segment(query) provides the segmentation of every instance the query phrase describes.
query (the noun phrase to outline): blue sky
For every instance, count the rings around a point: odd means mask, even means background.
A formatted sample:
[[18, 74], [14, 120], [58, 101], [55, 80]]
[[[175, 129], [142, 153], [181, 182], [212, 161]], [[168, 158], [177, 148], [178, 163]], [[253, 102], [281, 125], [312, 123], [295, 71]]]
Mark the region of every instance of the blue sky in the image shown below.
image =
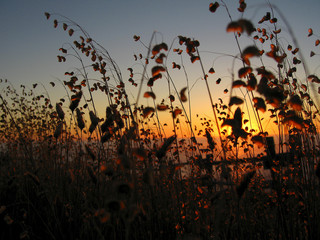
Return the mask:
[[[43, 12], [57, 13], [67, 16], [79, 24], [88, 31], [90, 35], [110, 51], [115, 60], [126, 69], [130, 63], [127, 54], [132, 54], [140, 47], [131, 39], [134, 34], [140, 35], [144, 41], [148, 42], [153, 31], [162, 32], [164, 40], [170, 43], [178, 34], [190, 36], [200, 40], [201, 46], [200, 50], [219, 51], [231, 53], [234, 48], [233, 39], [231, 35], [224, 32], [225, 26], [229, 21], [224, 9], [220, 8], [214, 15], [208, 11], [208, 6], [211, 1], [171, 0], [156, 1], [152, 0], [119, 1], [101, 0], [86, 1], [82, 0], [27, 0], [2, 0], [0, 4], [0, 28], [2, 37], [0, 48], [1, 52], [0, 77], [16, 82], [32, 83], [34, 80], [43, 81], [53, 76], [59, 76], [56, 70], [57, 65], [56, 58], [59, 47], [65, 42], [70, 40], [67, 35], [60, 29], [54, 29], [51, 22], [45, 20]], [[315, 32], [320, 32], [318, 25], [320, 18], [318, 11], [320, 7], [320, 1], [316, 0], [297, 1], [287, 0], [273, 1], [283, 12], [301, 41], [305, 41], [308, 27], [313, 27]], [[246, 1], [248, 5], [248, 14], [244, 16], [250, 18], [262, 15], [268, 9], [260, 4], [266, 4], [263, 0]], [[234, 17], [237, 18], [241, 15], [235, 11], [237, 1], [226, 1]]]
[[[74, 38], [70, 38], [67, 33], [62, 30], [61, 26], [56, 29], [53, 28], [52, 19], [46, 20], [44, 12], [61, 14], [73, 20], [83, 27], [93, 38], [108, 50], [123, 72], [124, 79], [128, 78], [128, 67], [136, 67], [133, 55], [146, 52], [142, 45], [133, 41], [133, 35], [139, 35], [144, 43], [148, 44], [154, 30], [158, 32], [156, 40], [159, 42], [164, 41], [170, 45], [177, 35], [185, 35], [199, 40], [201, 45], [199, 49], [205, 60], [205, 68], [209, 69], [214, 61], [216, 74], [212, 81], [212, 89], [216, 92], [215, 99], [221, 96], [221, 92], [228, 84], [220, 86], [215, 85], [215, 78], [221, 77], [230, 78], [232, 59], [228, 58], [221, 58], [213, 60], [218, 56], [205, 51], [219, 52], [234, 55], [238, 52], [233, 36], [225, 31], [227, 25], [230, 21], [224, 8], [220, 7], [216, 13], [209, 12], [208, 8], [211, 1], [173, 0], [129, 0], [94, 0], [90, 1], [80, 0], [1, 0], [0, 5], [0, 29], [1, 33], [0, 56], [0, 78], [7, 79], [17, 86], [23, 84], [31, 86], [32, 83], [42, 83], [50, 90], [49, 82], [59, 79], [65, 80], [64, 72], [72, 69], [74, 65], [66, 63], [62, 64], [57, 62], [58, 49], [66, 42], [73, 42]], [[314, 46], [314, 38], [307, 37], [309, 27], [313, 28], [314, 32], [320, 34], [319, 19], [320, 0], [314, 0], [298, 1], [294, 0], [274, 0], [270, 3], [275, 3], [283, 13], [293, 29], [307, 59], [311, 50], [318, 51]], [[266, 1], [261, 0], [246, 0], [248, 7], [243, 17], [256, 23], [269, 10]], [[194, 92], [194, 100], [203, 97], [203, 85], [196, 83], [200, 75], [199, 66], [193, 70], [194, 66], [188, 65], [191, 83], [195, 83]], [[235, 21], [242, 15], [236, 10], [239, 1], [225, 0]], [[279, 25], [283, 30], [284, 36], [281, 41], [292, 44], [290, 37], [285, 35], [286, 28], [276, 12], [279, 21]], [[317, 70], [319, 57], [315, 56], [310, 66], [311, 71]], [[240, 41], [243, 47], [251, 43], [245, 36]], [[177, 76], [178, 88], [185, 86], [185, 82], [180, 84]], [[53, 96], [59, 96], [59, 92], [53, 92]]]

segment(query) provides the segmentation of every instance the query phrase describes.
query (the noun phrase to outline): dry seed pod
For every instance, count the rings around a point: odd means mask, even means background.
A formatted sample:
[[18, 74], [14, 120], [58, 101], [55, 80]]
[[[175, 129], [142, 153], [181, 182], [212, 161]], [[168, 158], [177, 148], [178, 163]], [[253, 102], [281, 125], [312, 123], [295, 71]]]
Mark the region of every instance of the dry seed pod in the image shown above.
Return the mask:
[[63, 120], [65, 115], [63, 110], [60, 104], [58, 103], [56, 103], [56, 109], [58, 116], [61, 120]]
[[213, 139], [211, 135], [207, 129], [206, 130], [206, 136], [209, 147], [212, 152], [213, 150], [214, 149], [216, 144]]
[[77, 108], [82, 96], [82, 91], [81, 91], [77, 93], [76, 94], [71, 96], [71, 103], [69, 107], [72, 112]]
[[54, 136], [56, 139], [59, 138], [60, 134], [61, 136], [63, 126], [63, 122], [60, 122], [57, 126], [55, 132], [54, 131]]
[[92, 112], [94, 111], [90, 111], [89, 113], [91, 122], [91, 124], [89, 128], [89, 132], [92, 133], [95, 129], [99, 122], [99, 118], [95, 116], [96, 115]]
[[66, 31], [68, 27], [69, 26], [65, 23], [63, 23], [63, 29]]
[[160, 160], [164, 157], [169, 147], [173, 142], [176, 138], [175, 136], [172, 136], [167, 139], [165, 141], [161, 147], [156, 153], [157, 158]]
[[78, 108], [76, 110], [77, 119], [78, 127], [82, 130], [85, 126], [84, 120], [83, 119], [82, 114]]
[[70, 37], [71, 36], [72, 36], [74, 32], [74, 30], [73, 29], [69, 29], [68, 33]]
[[244, 12], [247, 6], [245, 2], [243, 1], [245, 0], [240, 0], [239, 2], [240, 4], [238, 10], [240, 12]]

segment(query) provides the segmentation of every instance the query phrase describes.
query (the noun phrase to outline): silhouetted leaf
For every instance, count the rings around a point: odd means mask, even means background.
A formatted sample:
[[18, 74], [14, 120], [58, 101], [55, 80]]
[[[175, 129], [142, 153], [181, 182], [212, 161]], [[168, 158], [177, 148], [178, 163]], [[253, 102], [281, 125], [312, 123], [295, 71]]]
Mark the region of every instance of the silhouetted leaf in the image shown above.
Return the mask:
[[181, 115], [182, 111], [181, 109], [175, 109], [172, 113], [173, 118], [176, 118], [180, 113]]
[[50, 19], [50, 14], [47, 12], [44, 13], [48, 21], [49, 17]]
[[138, 41], [140, 38], [140, 36], [134, 35], [133, 37], [135, 41]]
[[154, 108], [150, 107], [147, 107], [143, 109], [143, 117], [145, 118], [149, 116], [150, 114], [154, 112]]
[[251, 65], [250, 64], [249, 58], [254, 57], [258, 57], [260, 56], [260, 52], [258, 48], [254, 46], [250, 46], [246, 48], [245, 48], [242, 53], [242, 58], [247, 65]]
[[209, 73], [213, 74], [214, 72], [215, 74], [215, 70], [211, 67], [209, 70]]
[[149, 91], [144, 93], [144, 97], [147, 98], [152, 97], [150, 98], [156, 99], [156, 95], [152, 92]]
[[238, 74], [239, 78], [243, 78], [245, 77], [252, 72], [252, 68], [250, 67], [242, 67], [244, 68], [240, 68], [238, 72]]
[[186, 102], [187, 100], [187, 98], [185, 92], [187, 89], [187, 87], [186, 87], [182, 89], [181, 88], [180, 94], [180, 98], [182, 102]]
[[300, 111], [302, 110], [302, 106], [303, 102], [302, 101], [298, 95], [293, 95], [289, 100], [288, 102], [287, 102], [289, 106], [291, 106], [293, 110]]
[[315, 75], [309, 75], [308, 78], [309, 81], [316, 83], [320, 83], [320, 79]]
[[239, 2], [240, 4], [238, 10], [240, 12], [244, 12], [246, 8], [247, 5], [246, 4], [244, 1], [245, 0], [240, 0]]
[[304, 126], [303, 121], [303, 119], [295, 114], [294, 112], [293, 114], [291, 114], [285, 117], [282, 121], [284, 124], [287, 124], [292, 126], [299, 130], [302, 130], [303, 126]]
[[232, 88], [236, 88], [245, 87], [246, 85], [244, 81], [240, 80], [235, 80], [232, 85]]
[[254, 97], [256, 98], [253, 98], [254, 106], [257, 110], [259, 110], [264, 113], [266, 110], [266, 105], [264, 99], [258, 97]]
[[217, 2], [213, 3], [210, 3], [209, 7], [209, 11], [213, 13], [216, 11], [219, 6], [219, 3]]
[[243, 99], [242, 99], [238, 97], [235, 96], [231, 97], [231, 98], [229, 102], [229, 106], [231, 107], [233, 105], [240, 105], [244, 102]]
[[152, 50], [152, 54], [154, 55], [158, 54], [161, 50], [163, 50], [167, 51], [168, 49], [168, 47], [166, 43], [162, 43], [155, 45]]
[[257, 84], [257, 80], [255, 76], [253, 76], [255, 75], [251, 73], [250, 75], [249, 73], [249, 79], [246, 85], [248, 91], [252, 91], [255, 90]]
[[166, 105], [164, 105], [160, 104], [162, 105], [157, 105], [157, 109], [160, 111], [164, 111], [168, 109], [169, 107]]
[[229, 32], [237, 32], [242, 33], [243, 31], [243, 27], [237, 22], [239, 21], [234, 21], [230, 22], [227, 26], [227, 27], [226, 31]]
[[161, 64], [163, 63], [163, 59], [167, 56], [165, 54], [161, 53], [156, 59], [156, 63]]
[[200, 60], [200, 57], [198, 56], [191, 56], [191, 58], [190, 59], [192, 63], [193, 63], [198, 60]]
[[181, 66], [177, 64], [174, 62], [172, 62], [173, 66], [173, 70], [175, 68], [181, 69]]
[[152, 68], [152, 76], [154, 77], [159, 74], [161, 73], [159, 72], [164, 72], [165, 70], [165, 68], [161, 66], [156, 66]]
[[244, 19], [240, 19], [238, 22], [247, 33], [250, 36], [255, 30], [256, 32], [256, 30], [252, 23], [251, 22], [251, 21]]

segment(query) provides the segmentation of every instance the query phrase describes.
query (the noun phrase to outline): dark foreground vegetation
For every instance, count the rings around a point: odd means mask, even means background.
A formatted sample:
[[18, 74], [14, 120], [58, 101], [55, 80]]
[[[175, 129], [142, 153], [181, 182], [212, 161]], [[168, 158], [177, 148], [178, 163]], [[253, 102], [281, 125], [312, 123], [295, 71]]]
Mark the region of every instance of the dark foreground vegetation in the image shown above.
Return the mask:
[[[239, 48], [239, 53], [231, 57], [233, 62], [241, 63], [236, 76], [232, 75], [229, 102], [214, 103], [208, 82], [208, 76], [215, 73], [213, 66], [207, 70], [198, 49], [200, 42], [181, 35], [170, 45], [155, 42], [155, 32], [149, 45], [143, 43], [139, 36], [134, 36], [134, 40], [145, 48], [145, 53], [134, 58], [142, 67], [139, 73], [129, 67], [130, 79], [124, 79], [118, 66], [104, 48], [92, 39], [79, 25], [64, 17], [45, 13], [47, 20], [53, 21], [54, 27], [61, 28], [75, 40], [59, 49], [58, 61], [67, 63], [69, 59], [76, 59], [80, 65], [71, 72], [65, 72], [66, 80], [59, 82], [65, 89], [65, 96], [55, 103], [51, 101], [48, 93], [36, 95], [37, 84], [16, 89], [6, 80], [1, 80], [0, 105], [1, 109], [0, 194], [0, 239], [193, 239], [319, 239], [320, 200], [319, 139], [317, 124], [319, 117], [316, 86], [320, 81], [316, 75], [308, 72], [307, 65], [292, 34], [289, 46], [283, 46], [279, 40], [281, 33], [274, 5], [256, 24], [245, 19], [246, 3], [242, 0], [237, 7], [243, 17], [226, 24], [228, 34], [234, 34], [235, 42]], [[183, 59], [200, 67], [203, 86], [212, 107], [212, 120], [203, 119], [202, 128], [195, 129], [189, 103], [191, 98], [187, 72]], [[278, 129], [279, 143], [273, 148], [267, 131], [263, 127], [258, 113], [270, 112], [270, 117]], [[153, 85], [155, 81], [163, 81], [168, 86], [168, 94], [162, 102], [158, 102]], [[178, 90], [171, 76], [172, 69], [184, 72], [187, 87]], [[173, 136], [166, 136], [160, 115], [167, 112], [172, 117]], [[96, 94], [103, 94], [107, 103], [106, 113], [98, 113]], [[210, 12], [229, 10], [223, 0], [209, 5]], [[137, 96], [134, 100], [128, 97], [127, 86], [137, 88]], [[259, 127], [256, 131], [244, 127], [247, 117]], [[306, 35], [315, 40], [315, 46], [319, 45], [319, 38], [309, 29]], [[269, 69], [263, 65], [265, 59], [273, 60], [273, 68]], [[181, 56], [181, 62], [170, 62], [169, 55]], [[153, 105], [139, 105], [143, 98], [150, 98]], [[249, 45], [241, 44], [241, 38], [252, 39]], [[261, 67], [252, 67], [251, 62], [258, 59]], [[206, 145], [200, 144], [198, 135], [206, 138]], [[189, 136], [178, 136], [179, 131], [188, 132]], [[312, 51], [309, 56], [314, 60], [317, 54]], [[303, 77], [296, 77], [299, 69]], [[257, 147], [265, 150], [258, 154]], [[58, 84], [51, 82], [50, 88]]]

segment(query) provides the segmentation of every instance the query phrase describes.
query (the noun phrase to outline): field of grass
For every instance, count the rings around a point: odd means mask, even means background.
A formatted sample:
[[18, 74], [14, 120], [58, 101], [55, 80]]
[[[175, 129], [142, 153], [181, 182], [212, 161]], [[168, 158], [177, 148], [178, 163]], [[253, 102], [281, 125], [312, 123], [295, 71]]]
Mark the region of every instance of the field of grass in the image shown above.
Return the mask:
[[[228, 94], [228, 103], [221, 99], [215, 103], [207, 79], [216, 73], [214, 67], [205, 70], [199, 41], [180, 35], [170, 44], [156, 41], [157, 32], [152, 35], [149, 43], [145, 43], [136, 35], [132, 39], [142, 46], [142, 54], [133, 57], [140, 70], [129, 67], [130, 79], [123, 79], [120, 68], [106, 49], [97, 42], [79, 25], [66, 17], [45, 13], [47, 20], [73, 39], [59, 49], [58, 61], [65, 64], [77, 62], [73, 72], [65, 72], [66, 80], [48, 83], [51, 89], [59, 85], [66, 89], [58, 102], [52, 102], [44, 85], [45, 94], [36, 94], [37, 84], [15, 88], [7, 79], [1, 79], [0, 86], [0, 239], [179, 239], [320, 239], [320, 194], [318, 85], [320, 81], [315, 72], [311, 73], [289, 26], [292, 42], [285, 46], [280, 42], [282, 31], [277, 27], [280, 19], [287, 24], [271, 4], [270, 10], [256, 23], [244, 18], [230, 20], [226, 25], [227, 34], [233, 34], [239, 53], [231, 58], [231, 68], [238, 67], [236, 74], [231, 74], [231, 88], [220, 94]], [[203, 92], [212, 107], [209, 114], [213, 117], [193, 116], [191, 88], [186, 61], [200, 68]], [[263, 125], [261, 115], [269, 117], [277, 132], [276, 146], [272, 147], [272, 139]], [[306, 35], [315, 41], [315, 49], [308, 57], [315, 62], [320, 39], [311, 29], [306, 29]], [[185, 78], [186, 87], [179, 90], [172, 76], [172, 70], [179, 70]], [[223, 0], [209, 5], [210, 12], [229, 9]], [[167, 96], [157, 96], [156, 81], [163, 81], [163, 89], [167, 89]], [[104, 98], [105, 112], [98, 112], [101, 94]], [[165, 130], [164, 116], [171, 121], [172, 131]], [[239, 1], [238, 12], [246, 11], [245, 1]], [[128, 93], [128, 87], [137, 89], [133, 99]], [[240, 41], [244, 38], [250, 40], [247, 46]], [[194, 127], [195, 117], [202, 123]], [[216, 85], [222, 80], [216, 75]], [[171, 55], [180, 61], [172, 62]], [[247, 122], [258, 128], [248, 127]]]

